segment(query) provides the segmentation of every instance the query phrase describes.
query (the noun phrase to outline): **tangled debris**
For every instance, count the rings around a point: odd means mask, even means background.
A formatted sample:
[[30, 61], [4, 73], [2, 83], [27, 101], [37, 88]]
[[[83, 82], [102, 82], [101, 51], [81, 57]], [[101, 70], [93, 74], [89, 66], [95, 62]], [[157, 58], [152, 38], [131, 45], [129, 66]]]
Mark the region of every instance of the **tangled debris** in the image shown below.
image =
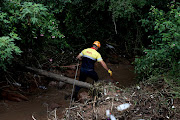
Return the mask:
[[[96, 89], [94, 90], [90, 90], [91, 95], [93, 94], [93, 98], [88, 97], [84, 100], [80, 102], [73, 102], [71, 107], [66, 109], [64, 112], [64, 118], [61, 119], [64, 120], [68, 119], [73, 120], [92, 120], [97, 119], [95, 120], [111, 119], [109, 115], [107, 115], [107, 112], [111, 112], [109, 114], [113, 115], [117, 120], [169, 120], [176, 120], [180, 119], [180, 102], [178, 98], [176, 100], [173, 96], [170, 91], [171, 88], [165, 83], [164, 79], [160, 79], [158, 83], [154, 84], [152, 83], [142, 82], [138, 85], [130, 87], [131, 88], [122, 89], [117, 87], [113, 84], [112, 83], [108, 83], [108, 84], [104, 82], [96, 83], [94, 87]], [[130, 106], [127, 107], [122, 110], [118, 110], [117, 108], [128, 103]]]

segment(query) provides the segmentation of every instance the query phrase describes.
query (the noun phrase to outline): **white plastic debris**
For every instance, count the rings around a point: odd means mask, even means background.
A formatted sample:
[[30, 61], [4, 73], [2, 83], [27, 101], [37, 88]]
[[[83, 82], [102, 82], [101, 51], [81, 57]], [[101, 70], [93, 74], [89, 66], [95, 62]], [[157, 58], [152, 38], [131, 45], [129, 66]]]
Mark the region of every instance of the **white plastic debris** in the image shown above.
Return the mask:
[[155, 97], [152, 95], [149, 96], [153, 99]]
[[110, 115], [110, 119], [112, 120], [116, 120], [116, 118], [112, 115]]
[[172, 106], [172, 109], [176, 108], [174, 107], [176, 106]]
[[106, 116], [112, 120], [116, 120], [115, 116], [110, 113], [110, 110], [106, 110]]
[[140, 86], [137, 86], [138, 91], [140, 88]]
[[104, 91], [104, 95], [107, 95], [107, 92], [105, 88]]
[[115, 97], [115, 101], [119, 101], [118, 97]]
[[108, 48], [115, 49], [112, 45], [106, 44], [107, 49]]
[[32, 115], [32, 119], [35, 120], [37, 119]]
[[122, 104], [118, 106], [117, 105], [117, 110], [120, 111], [122, 111], [130, 107], [130, 104], [128, 103], [124, 103], [126, 104]]
[[108, 97], [104, 100], [109, 100], [111, 98], [109, 97]]
[[110, 117], [110, 110], [106, 110], [106, 116], [109, 117]]
[[19, 87], [21, 87], [21, 84], [16, 82], [12, 84]]

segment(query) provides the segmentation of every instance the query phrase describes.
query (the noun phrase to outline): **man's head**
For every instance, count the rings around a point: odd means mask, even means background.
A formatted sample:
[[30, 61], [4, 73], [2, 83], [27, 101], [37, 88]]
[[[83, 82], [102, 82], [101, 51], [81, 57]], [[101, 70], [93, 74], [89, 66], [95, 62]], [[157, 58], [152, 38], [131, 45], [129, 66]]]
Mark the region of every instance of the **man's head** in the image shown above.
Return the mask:
[[99, 41], [94, 41], [93, 46], [95, 49], [96, 47], [96, 50], [101, 47], [101, 45]]

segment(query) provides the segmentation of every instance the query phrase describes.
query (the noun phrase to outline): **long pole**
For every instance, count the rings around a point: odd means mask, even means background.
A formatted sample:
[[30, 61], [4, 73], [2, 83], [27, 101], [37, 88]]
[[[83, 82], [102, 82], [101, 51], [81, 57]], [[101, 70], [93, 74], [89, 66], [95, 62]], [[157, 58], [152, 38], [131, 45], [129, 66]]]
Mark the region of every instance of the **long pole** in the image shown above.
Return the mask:
[[74, 81], [73, 86], [71, 97], [69, 109], [68, 114], [68, 119], [70, 119], [70, 115], [69, 117], [70, 113], [70, 108], [72, 104], [73, 96], [75, 84], [75, 81], [77, 77], [78, 68], [79, 64], [79, 60], [78, 59], [78, 64], [77, 65], [75, 77]]

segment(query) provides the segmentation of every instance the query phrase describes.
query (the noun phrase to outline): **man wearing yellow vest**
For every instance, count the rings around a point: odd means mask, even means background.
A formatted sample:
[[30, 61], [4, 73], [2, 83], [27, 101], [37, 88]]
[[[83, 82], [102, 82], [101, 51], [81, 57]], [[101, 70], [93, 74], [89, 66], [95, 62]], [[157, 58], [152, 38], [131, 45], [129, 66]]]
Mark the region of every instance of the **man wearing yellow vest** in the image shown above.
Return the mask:
[[[76, 58], [83, 61], [82, 62], [82, 63], [80, 71], [80, 75], [79, 80], [85, 82], [86, 78], [89, 77], [93, 79], [93, 80], [97, 82], [99, 78], [97, 74], [94, 70], [94, 63], [97, 62], [95, 61], [100, 62], [104, 69], [106, 69], [108, 73], [109, 73], [111, 77], [112, 75], [112, 71], [108, 68], [106, 64], [103, 60], [99, 52], [96, 51], [101, 47], [101, 45], [99, 41], [96, 41], [92, 44], [94, 45], [90, 48], [84, 49]], [[79, 91], [82, 88], [78, 86], [76, 86], [75, 89], [74, 93], [73, 98], [77, 99], [77, 95]]]

